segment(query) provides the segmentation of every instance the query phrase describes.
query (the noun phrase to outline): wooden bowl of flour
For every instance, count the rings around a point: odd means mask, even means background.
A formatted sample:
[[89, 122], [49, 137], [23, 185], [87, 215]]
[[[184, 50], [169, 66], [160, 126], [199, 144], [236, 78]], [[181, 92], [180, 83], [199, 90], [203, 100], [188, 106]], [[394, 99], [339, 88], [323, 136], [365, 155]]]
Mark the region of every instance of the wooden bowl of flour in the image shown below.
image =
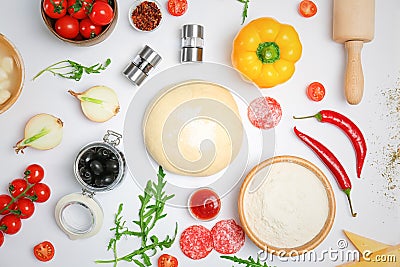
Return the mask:
[[330, 183], [322, 171], [309, 161], [295, 156], [278, 156], [266, 160], [253, 168], [246, 177], [241, 187], [238, 202], [239, 217], [247, 235], [261, 250], [280, 256], [297, 256], [315, 248], [325, 239], [332, 227], [334, 221], [336, 209], [334, 194]]

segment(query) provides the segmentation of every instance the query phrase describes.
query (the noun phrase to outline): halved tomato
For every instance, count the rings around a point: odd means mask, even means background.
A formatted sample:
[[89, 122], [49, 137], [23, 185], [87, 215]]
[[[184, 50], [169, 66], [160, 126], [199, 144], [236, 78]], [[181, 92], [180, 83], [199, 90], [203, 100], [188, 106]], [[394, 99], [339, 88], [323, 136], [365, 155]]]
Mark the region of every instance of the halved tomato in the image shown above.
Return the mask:
[[314, 16], [317, 12], [317, 7], [315, 3], [309, 0], [304, 0], [300, 2], [299, 7], [299, 13], [304, 17], [308, 18]]
[[168, 254], [163, 254], [159, 257], [158, 262], [158, 267], [176, 267], [178, 266], [178, 262], [176, 258], [175, 257]]
[[321, 83], [317, 82], [312, 82], [307, 88], [307, 94], [310, 99], [314, 101], [320, 101], [324, 98], [325, 94], [325, 89], [323, 85]]
[[188, 7], [188, 3], [187, 0], [168, 0], [167, 4], [167, 8], [170, 14], [174, 16], [179, 16], [183, 15], [186, 11]]
[[48, 241], [43, 241], [35, 246], [33, 250], [35, 257], [39, 260], [45, 262], [49, 261], [54, 257], [55, 251], [54, 247], [52, 243]]

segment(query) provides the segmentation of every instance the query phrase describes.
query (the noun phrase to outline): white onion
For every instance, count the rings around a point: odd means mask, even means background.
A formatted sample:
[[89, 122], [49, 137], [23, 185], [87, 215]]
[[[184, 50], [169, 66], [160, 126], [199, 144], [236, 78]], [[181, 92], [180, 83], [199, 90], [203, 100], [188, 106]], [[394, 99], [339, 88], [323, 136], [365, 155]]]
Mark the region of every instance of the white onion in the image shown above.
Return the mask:
[[63, 123], [60, 119], [49, 114], [41, 113], [31, 118], [27, 123], [25, 127], [24, 139], [20, 141], [14, 146], [16, 153], [21, 152], [27, 147], [30, 147], [41, 150], [47, 150], [55, 147], [60, 144], [63, 136]]
[[81, 103], [81, 107], [84, 114], [87, 118], [95, 122], [104, 122], [110, 119], [118, 113], [120, 108], [119, 104], [118, 97], [114, 90], [108, 87], [104, 86], [94, 86], [85, 91], [81, 93], [77, 93], [71, 90], [67, 91], [72, 95], [76, 97]]

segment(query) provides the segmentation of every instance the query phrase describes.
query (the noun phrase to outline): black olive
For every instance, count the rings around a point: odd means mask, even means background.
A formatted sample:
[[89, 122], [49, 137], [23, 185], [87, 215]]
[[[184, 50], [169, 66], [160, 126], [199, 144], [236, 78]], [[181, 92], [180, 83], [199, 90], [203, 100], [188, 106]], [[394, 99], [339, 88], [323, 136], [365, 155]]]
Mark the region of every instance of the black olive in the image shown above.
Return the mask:
[[107, 172], [118, 173], [119, 171], [119, 165], [118, 161], [110, 159], [110, 160], [105, 161], [104, 163], [105, 169]]
[[91, 161], [89, 165], [91, 170], [92, 170], [93, 174], [97, 175], [101, 174], [104, 170], [102, 163], [97, 160], [92, 160], [94, 161]]
[[92, 150], [88, 150], [81, 156], [80, 161], [80, 163], [87, 164], [88, 164], [93, 160], [95, 159], [96, 155]]
[[84, 168], [81, 168], [80, 173], [80, 175], [82, 179], [85, 183], [91, 183], [93, 175], [92, 174], [90, 171]]
[[100, 148], [97, 152], [97, 156], [101, 159], [107, 159], [111, 156], [112, 152], [108, 149], [104, 148]]
[[102, 178], [103, 180], [103, 184], [105, 185], [109, 185], [112, 184], [115, 180], [115, 176], [113, 174], [107, 173], [109, 174], [105, 174]]
[[100, 176], [96, 176], [94, 180], [94, 185], [97, 187], [103, 187], [104, 185], [104, 179]]

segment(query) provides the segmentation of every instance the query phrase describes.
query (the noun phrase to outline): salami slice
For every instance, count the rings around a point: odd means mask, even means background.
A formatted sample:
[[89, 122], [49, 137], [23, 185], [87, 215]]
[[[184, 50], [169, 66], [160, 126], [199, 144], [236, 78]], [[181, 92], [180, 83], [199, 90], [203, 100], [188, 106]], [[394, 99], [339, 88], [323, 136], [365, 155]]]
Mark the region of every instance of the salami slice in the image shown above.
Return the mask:
[[213, 241], [213, 246], [216, 251], [222, 254], [233, 254], [237, 252], [244, 246], [245, 240], [245, 234], [241, 226], [240, 226], [232, 219], [228, 220], [224, 220], [217, 222], [211, 230], [211, 234]]
[[183, 253], [188, 257], [194, 260], [202, 259], [208, 255], [212, 251], [213, 247], [212, 239], [210, 231], [206, 228], [200, 225], [193, 225], [184, 230], [181, 235], [180, 240], [180, 247]]
[[262, 129], [269, 129], [274, 127], [280, 122], [282, 115], [282, 110], [280, 105], [274, 98], [268, 97], [260, 97], [253, 100], [250, 104], [248, 108], [248, 118], [251, 123], [256, 127]]

